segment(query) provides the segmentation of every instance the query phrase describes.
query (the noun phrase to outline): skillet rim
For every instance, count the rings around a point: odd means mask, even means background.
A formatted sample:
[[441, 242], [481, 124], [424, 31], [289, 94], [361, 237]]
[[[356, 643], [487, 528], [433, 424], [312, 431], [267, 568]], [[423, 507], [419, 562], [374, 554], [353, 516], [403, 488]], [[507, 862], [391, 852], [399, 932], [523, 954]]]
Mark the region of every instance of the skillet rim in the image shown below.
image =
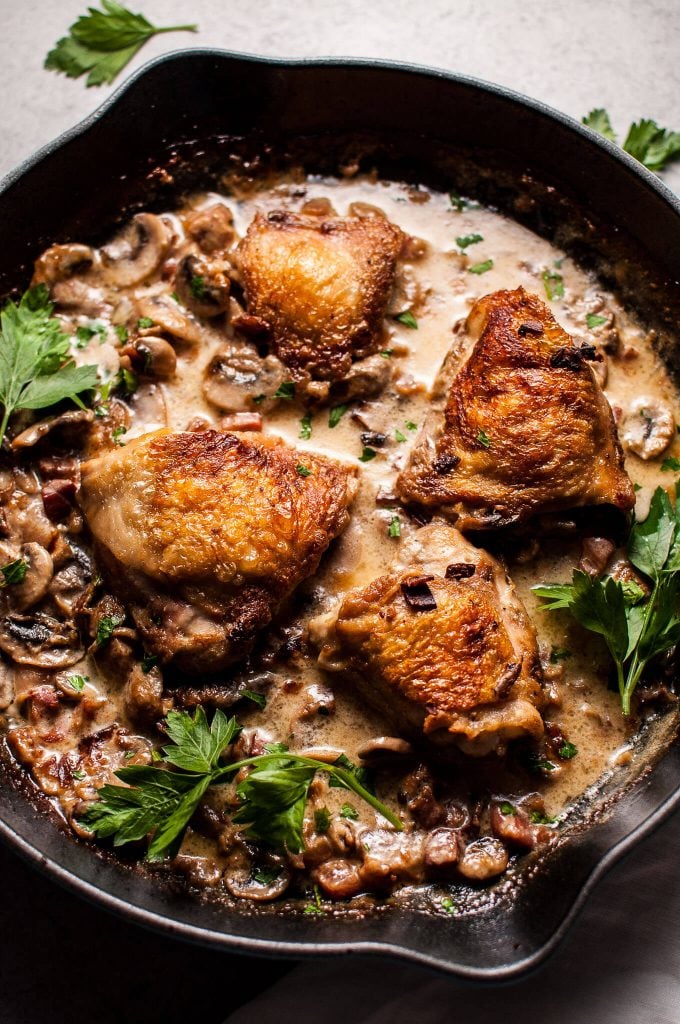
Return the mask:
[[[22, 857], [64, 887], [111, 912], [150, 929], [191, 942], [241, 953], [284, 957], [335, 956], [349, 953], [390, 956], [446, 972], [469, 980], [508, 981], [537, 967], [561, 942], [598, 880], [621, 858], [662, 823], [680, 804], [680, 780], [675, 789], [654, 804], [652, 811], [604, 852], [593, 850], [592, 867], [579, 885], [568, 909], [548, 939], [525, 955], [499, 966], [480, 967], [449, 960], [444, 950], [439, 956], [394, 940], [294, 941], [226, 934], [213, 928], [198, 926], [141, 906], [79, 876], [74, 869], [66, 868], [23, 836], [19, 835], [0, 817], [0, 837]], [[516, 107], [527, 109], [579, 136], [586, 146], [596, 146], [623, 167], [646, 188], [657, 195], [680, 219], [680, 199], [663, 181], [616, 145], [568, 115], [516, 91], [469, 76], [414, 63], [368, 58], [330, 57], [292, 59], [262, 56], [210, 47], [193, 47], [170, 51], [146, 63], [110, 94], [93, 112], [30, 155], [0, 180], [0, 201], [23, 176], [60, 149], [84, 135], [107, 116], [134, 86], [160, 65], [203, 58], [284, 69], [307, 68], [379, 69], [450, 81], [472, 91], [508, 101]], [[631, 789], [641, 795], [644, 780], [638, 779]], [[651, 773], [660, 775], [661, 763], [655, 765]], [[340, 929], [342, 921], [333, 922]], [[20, 799], [29, 802], [22, 793]]]

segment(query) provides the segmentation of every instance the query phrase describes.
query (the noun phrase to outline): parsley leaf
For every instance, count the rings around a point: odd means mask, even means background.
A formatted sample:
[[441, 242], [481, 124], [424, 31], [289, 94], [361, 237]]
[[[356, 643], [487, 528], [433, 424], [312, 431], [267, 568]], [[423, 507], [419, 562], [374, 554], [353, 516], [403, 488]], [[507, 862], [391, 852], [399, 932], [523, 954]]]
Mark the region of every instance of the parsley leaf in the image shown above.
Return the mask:
[[294, 382], [288, 381], [284, 381], [277, 389], [273, 396], [276, 399], [282, 399], [288, 401], [292, 401], [295, 396], [296, 387]]
[[241, 690], [240, 696], [248, 699], [257, 705], [260, 709], [264, 709], [267, 702], [266, 698], [263, 694], [247, 689]]
[[348, 404], [341, 404], [330, 409], [328, 423], [329, 428], [335, 428], [346, 413], [348, 409]]
[[603, 136], [613, 142], [617, 141], [609, 116], [606, 110], [602, 108], [598, 108], [592, 110], [589, 114], [582, 118], [582, 123]]
[[638, 122], [631, 125], [623, 145], [624, 150], [650, 170], [659, 171], [663, 169], [668, 162], [680, 156], [680, 132], [673, 132], [659, 127], [654, 120], [642, 119]]
[[0, 568], [0, 588], [10, 585], [21, 584], [25, 579], [29, 566], [27, 559], [20, 558], [6, 564]]
[[306, 413], [300, 420], [300, 430], [299, 435], [300, 439], [309, 440], [312, 435], [312, 417], [310, 413]]
[[588, 313], [586, 316], [586, 324], [589, 329], [594, 329], [607, 323], [607, 317], [592, 313]]
[[397, 538], [401, 536], [401, 531], [400, 520], [398, 515], [394, 514], [391, 518], [388, 528], [388, 536], [391, 538]]
[[477, 441], [484, 447], [488, 449], [491, 445], [491, 441], [489, 437], [484, 430], [480, 428], [477, 434]]
[[344, 803], [341, 808], [340, 813], [340, 817], [347, 819], [354, 820], [358, 820], [359, 816], [358, 812], [352, 805], [348, 803]]
[[487, 259], [487, 260], [468, 267], [468, 272], [478, 275], [484, 274], [493, 268], [494, 264], [493, 259]]
[[72, 675], [67, 678], [67, 682], [75, 692], [80, 694], [89, 680], [88, 678], [81, 675]]
[[680, 471], [680, 460], [676, 457], [669, 457], [664, 459], [661, 465], [661, 471], [669, 471], [676, 472]]
[[[400, 819], [364, 787], [362, 772], [345, 759], [340, 758], [332, 765], [288, 752], [283, 744], [271, 744], [264, 754], [225, 764], [220, 763], [221, 754], [232, 742], [239, 730], [238, 723], [218, 710], [209, 725], [203, 709], [198, 707], [193, 718], [187, 712], [171, 711], [164, 722], [170, 743], [163, 747], [163, 758], [151, 765], [124, 767], [115, 774], [126, 786], [106, 785], [98, 791], [98, 798], [80, 819], [97, 837], [112, 837], [115, 847], [148, 838], [148, 859], [154, 859], [176, 853], [188, 823], [209, 786], [222, 783], [241, 769], [250, 768], [249, 774], [237, 784], [236, 789], [241, 805], [233, 817], [234, 822], [243, 826], [246, 836], [298, 853], [304, 848], [302, 829], [310, 784], [317, 772], [326, 772], [334, 785], [350, 790], [380, 813], [398, 830], [404, 828]], [[323, 816], [317, 824], [322, 828], [326, 820]]]
[[70, 399], [82, 407], [79, 394], [94, 388], [97, 382], [97, 368], [93, 366], [76, 367], [69, 355], [71, 337], [62, 332], [60, 322], [52, 316], [53, 307], [46, 286], [40, 285], [24, 293], [18, 304], [9, 300], [0, 313], [0, 403], [3, 407], [3, 416], [0, 425], [0, 444], [4, 438], [10, 416], [15, 410], [47, 408], [65, 399]]
[[372, 460], [376, 457], [377, 453], [373, 448], [364, 445], [362, 453], [359, 457], [359, 461], [364, 462], [368, 462]]
[[408, 310], [394, 316], [394, 320], [411, 329], [418, 329], [418, 322], [412, 311]]
[[304, 478], [308, 477], [312, 474], [312, 470], [308, 467], [300, 463], [297, 463], [296, 470], [299, 475]]
[[197, 31], [197, 25], [181, 25], [159, 28], [151, 24], [143, 15], [134, 13], [113, 0], [101, 0], [102, 10], [90, 7], [87, 14], [80, 17], [69, 28], [69, 35], [59, 40], [55, 46], [48, 54], [44, 64], [45, 68], [66, 74], [68, 77], [77, 78], [86, 73], [88, 87], [112, 82], [148, 39], [157, 34], [173, 31]]
[[478, 243], [484, 240], [482, 235], [474, 233], [468, 235], [456, 237], [455, 241], [459, 248], [464, 249], [470, 246]]
[[541, 274], [546, 294], [549, 300], [553, 301], [557, 298], [563, 298], [565, 293], [564, 290], [564, 284], [562, 275], [554, 271], [546, 269]]
[[628, 557], [633, 565], [652, 582], [649, 594], [638, 584], [632, 587], [611, 577], [595, 578], [576, 569], [571, 584], [545, 585], [533, 588], [537, 595], [548, 600], [547, 610], [567, 609], [584, 628], [603, 637], [615, 663], [623, 714], [630, 714], [631, 697], [648, 662], [680, 642], [680, 505], [678, 498], [680, 488], [677, 484], [674, 508], [664, 488], [658, 487], [654, 493], [647, 518], [633, 525], [628, 540]]
[[95, 641], [97, 647], [101, 647], [110, 640], [115, 629], [124, 622], [124, 616], [112, 616], [104, 615], [99, 621], [97, 627]]

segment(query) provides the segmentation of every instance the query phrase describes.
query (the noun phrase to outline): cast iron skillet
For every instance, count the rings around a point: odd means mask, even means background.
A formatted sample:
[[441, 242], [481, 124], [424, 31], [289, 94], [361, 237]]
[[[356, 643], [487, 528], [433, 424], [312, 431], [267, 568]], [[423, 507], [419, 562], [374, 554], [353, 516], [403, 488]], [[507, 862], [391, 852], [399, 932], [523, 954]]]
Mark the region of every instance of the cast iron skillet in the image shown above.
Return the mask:
[[[258, 165], [302, 160], [308, 169], [331, 170], [354, 158], [396, 177], [476, 195], [557, 241], [599, 272], [660, 328], [680, 319], [680, 203], [658, 180], [620, 150], [563, 115], [503, 89], [456, 75], [402, 65], [346, 60], [276, 61], [206, 49], [171, 54], [146, 66], [89, 118], [48, 146], [6, 178], [0, 191], [0, 293], [25, 286], [33, 259], [54, 240], [100, 241], [130, 209], [168, 206], [178, 190], [190, 184], [205, 184], [231, 153], [265, 155]], [[0, 836], [37, 866], [74, 891], [136, 922], [192, 941], [252, 953], [300, 956], [353, 952], [390, 954], [470, 978], [505, 979], [536, 965], [556, 945], [597, 879], [680, 803], [680, 746], [673, 743], [679, 726], [675, 715], [667, 715], [650, 730], [633, 765], [584, 803], [570, 838], [516, 881], [511, 897], [487, 891], [480, 896], [479, 913], [463, 917], [433, 916], [417, 904], [360, 919], [233, 911], [200, 901], [184, 891], [131, 869], [58, 828], [5, 753], [0, 752]], [[664, 356], [672, 367], [673, 351], [661, 342]]]

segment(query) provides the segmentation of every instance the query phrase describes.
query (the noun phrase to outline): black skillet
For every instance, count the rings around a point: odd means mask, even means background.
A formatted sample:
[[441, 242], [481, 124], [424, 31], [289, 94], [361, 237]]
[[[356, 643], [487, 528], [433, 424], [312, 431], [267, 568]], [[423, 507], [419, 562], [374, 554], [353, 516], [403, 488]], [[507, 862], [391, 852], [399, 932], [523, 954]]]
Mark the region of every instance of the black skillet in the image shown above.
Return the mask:
[[[680, 202], [659, 180], [620, 150], [563, 115], [502, 88], [442, 72], [399, 65], [348, 60], [276, 61], [197, 49], [162, 57], [138, 73], [89, 118], [38, 153], [5, 179], [0, 192], [0, 294], [26, 285], [33, 259], [54, 240], [100, 241], [134, 208], [168, 208], [183, 188], [213, 184], [231, 157], [253, 164], [253, 174], [298, 163], [310, 171], [331, 172], [347, 164], [475, 197], [506, 212], [562, 246], [614, 288], [659, 332], [659, 348], [672, 371], [675, 351], [663, 332], [680, 321]], [[678, 715], [671, 712], [654, 723], [641, 738], [634, 762], [580, 803], [565, 841], [497, 887], [480, 891], [477, 912], [460, 916], [434, 915], [423, 900], [364, 916], [310, 916], [282, 911], [252, 913], [209, 903], [74, 839], [52, 816], [5, 751], [0, 753], [0, 837], [58, 882], [128, 919], [198, 943], [259, 954], [302, 956], [353, 952], [389, 954], [470, 978], [504, 979], [536, 965], [556, 945], [599, 876], [680, 804]]]

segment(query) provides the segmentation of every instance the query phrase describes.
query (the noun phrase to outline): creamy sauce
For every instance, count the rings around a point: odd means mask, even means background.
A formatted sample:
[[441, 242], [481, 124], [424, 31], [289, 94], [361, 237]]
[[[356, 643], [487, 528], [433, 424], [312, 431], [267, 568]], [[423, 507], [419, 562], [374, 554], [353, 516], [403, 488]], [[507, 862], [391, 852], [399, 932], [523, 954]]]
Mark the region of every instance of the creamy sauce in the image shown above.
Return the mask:
[[[376, 206], [408, 234], [426, 242], [424, 254], [402, 266], [394, 313], [410, 309], [418, 321], [415, 330], [389, 317], [384, 326], [384, 349], [394, 369], [394, 381], [382, 396], [366, 404], [352, 403], [335, 428], [328, 426], [328, 408], [313, 412], [311, 439], [300, 439], [302, 408], [291, 401], [265, 413], [264, 431], [279, 435], [303, 451], [321, 452], [360, 467], [360, 487], [349, 526], [302, 590], [311, 597], [301, 623], [332, 608], [345, 590], [368, 583], [393, 565], [417, 527], [389, 498], [398, 472], [405, 464], [427, 410], [429, 389], [473, 302], [490, 291], [521, 286], [545, 298], [544, 274], [560, 274], [565, 294], [548, 302], [555, 317], [570, 334], [598, 345], [610, 328], [611, 316], [619, 339], [618, 355], [608, 355], [605, 393], [621, 423], [634, 400], [643, 395], [667, 403], [677, 422], [680, 412], [677, 395], [642, 326], [587, 274], [554, 246], [496, 212], [475, 206], [458, 211], [446, 195], [368, 179], [342, 180], [309, 179], [304, 189], [282, 182], [272, 189], [224, 196], [213, 193], [193, 196], [186, 208], [167, 215], [181, 238], [183, 214], [221, 201], [232, 211], [237, 235], [242, 236], [256, 212], [284, 208], [296, 210], [311, 199], [328, 198], [340, 216], [355, 202]], [[541, 651], [556, 697], [547, 716], [579, 750], [577, 756], [531, 784], [543, 794], [548, 814], [564, 816], [575, 799], [635, 752], [633, 735], [639, 723], [625, 724], [616, 694], [606, 688], [610, 666], [605, 649], [562, 616], [544, 612], [530, 588], [538, 582], [566, 582], [580, 557], [580, 543], [538, 541], [538, 550], [514, 539], [494, 543], [493, 551], [506, 559], [511, 576], [537, 630]], [[237, 712], [248, 734], [254, 730], [262, 740], [285, 741], [294, 751], [328, 747], [357, 760], [361, 745], [392, 730], [342, 683], [321, 673], [310, 658], [275, 668], [281, 679], [268, 692], [264, 710], [241, 702]], [[202, 383], [206, 367], [226, 338], [219, 320], [200, 349], [178, 348], [178, 375], [160, 386], [170, 428], [183, 431], [197, 416], [217, 425], [224, 414], [203, 399]], [[91, 658], [69, 670], [89, 676], [91, 688], [106, 699], [91, 718], [97, 727], [124, 720], [119, 682], [104, 678]], [[639, 486], [637, 511], [644, 516], [653, 488], [674, 478], [661, 470], [661, 457], [646, 461], [627, 450], [626, 469]], [[117, 343], [111, 334], [104, 345], [95, 334], [88, 345], [74, 353], [79, 363], [99, 362], [106, 374], [117, 370]], [[162, 401], [134, 416], [125, 440], [163, 424]], [[360, 463], [362, 430], [385, 432], [389, 440], [372, 461]], [[304, 704], [331, 689], [335, 701], [333, 714], [299, 714]], [[190, 833], [183, 848], [186, 853], [216, 857], [212, 842]], [[348, 795], [332, 788], [323, 795], [328, 809], [337, 811]], [[397, 808], [395, 780], [383, 779], [380, 794]], [[6, 712], [10, 729], [26, 725], [19, 707], [13, 704]], [[67, 751], [74, 743], [67, 730], [52, 741], [52, 750]], [[157, 281], [136, 293], [170, 293], [168, 282]], [[86, 780], [80, 791], [75, 781], [65, 806], [88, 794]], [[389, 537], [388, 526], [394, 515], [399, 515], [401, 537]], [[607, 324], [588, 329], [586, 315], [606, 316]], [[368, 807], [357, 807], [364, 822], [374, 827], [375, 815]], [[477, 235], [483, 239], [461, 249], [455, 239]], [[675, 438], [662, 457], [680, 453]], [[75, 326], [88, 324], [88, 316], [69, 321]], [[494, 261], [483, 274], [470, 269]], [[125, 314], [125, 306], [112, 314], [114, 323]]]

